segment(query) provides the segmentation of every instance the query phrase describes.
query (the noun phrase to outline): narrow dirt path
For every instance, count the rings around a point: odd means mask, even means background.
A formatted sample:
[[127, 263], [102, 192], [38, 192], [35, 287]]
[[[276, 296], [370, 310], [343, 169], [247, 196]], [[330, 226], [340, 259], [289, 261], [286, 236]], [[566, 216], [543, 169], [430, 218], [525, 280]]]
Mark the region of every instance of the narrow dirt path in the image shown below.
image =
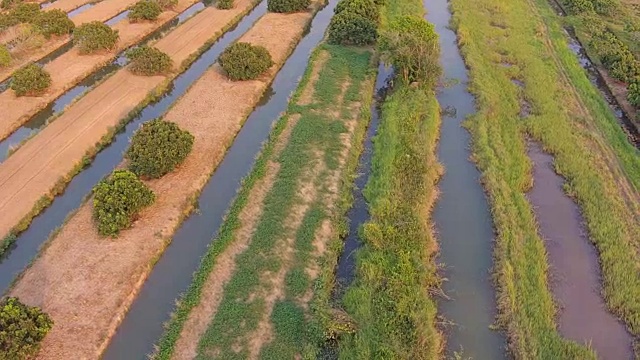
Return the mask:
[[0, 93], [0, 108], [5, 109], [0, 126], [0, 140], [5, 138], [54, 100], [95, 71], [111, 62], [119, 52], [135, 44], [151, 33], [174, 19], [183, 11], [199, 0], [180, 0], [174, 10], [163, 12], [156, 21], [134, 23], [124, 20], [114, 25], [113, 29], [119, 31], [120, 38], [113, 51], [81, 56], [77, 48], [73, 48], [53, 61], [45, 65], [44, 69], [50, 73], [52, 78], [52, 85], [42, 96], [34, 97], [17, 97], [11, 89]]
[[[82, 159], [85, 154], [113, 127], [140, 103], [144, 100], [148, 93], [167, 79], [161, 76], [149, 77], [132, 75], [127, 69], [122, 69], [73, 105], [62, 115], [0, 165], [0, 196], [4, 196], [0, 202], [0, 213], [4, 213], [0, 221], [0, 234], [5, 235], [21, 219], [26, 216], [40, 197], [48, 193], [60, 178], [67, 175]], [[179, 64], [212, 38], [220, 35], [222, 29], [237, 16], [253, 7], [252, 0], [241, 0], [233, 10], [206, 9], [158, 41], [155, 46], [170, 55], [175, 64]]]
[[[132, 228], [122, 232], [117, 239], [102, 238], [96, 232], [91, 216], [91, 201], [85, 202], [17, 283], [11, 293], [27, 303], [40, 305], [54, 320], [55, 325], [44, 341], [38, 359], [90, 358], [98, 355], [108, 342], [150, 271], [152, 262], [165, 248], [167, 241], [178, 226], [185, 211], [191, 207], [191, 199], [206, 183], [246, 118], [252, 110], [303, 32], [311, 17], [310, 13], [288, 15], [268, 14], [262, 17], [242, 39], [265, 46], [270, 52], [276, 65], [258, 80], [242, 82], [229, 82], [216, 65], [205, 73], [164, 117], [194, 134], [194, 149], [179, 169], [161, 178], [147, 183], [156, 195], [155, 203], [143, 211]], [[210, 38], [224, 22], [220, 19], [232, 17], [230, 12], [209, 8], [192, 20], [200, 24], [187, 33], [181, 31], [158, 42], [160, 48], [177, 45], [179, 54], [183, 52], [185, 43], [194, 48], [199, 48], [197, 37], [202, 40]], [[247, 0], [236, 4], [237, 11], [250, 6]]]
[[[41, 47], [32, 51], [25, 55], [15, 57], [12, 61], [11, 65], [0, 69], [0, 82], [4, 81], [10, 77], [13, 72], [28, 63], [37, 61], [66, 45], [71, 41], [71, 35], [54, 37]], [[99, 21], [103, 22], [121, 13], [138, 0], [104, 0], [86, 11], [76, 16], [71, 19], [76, 26], [93, 21]]]

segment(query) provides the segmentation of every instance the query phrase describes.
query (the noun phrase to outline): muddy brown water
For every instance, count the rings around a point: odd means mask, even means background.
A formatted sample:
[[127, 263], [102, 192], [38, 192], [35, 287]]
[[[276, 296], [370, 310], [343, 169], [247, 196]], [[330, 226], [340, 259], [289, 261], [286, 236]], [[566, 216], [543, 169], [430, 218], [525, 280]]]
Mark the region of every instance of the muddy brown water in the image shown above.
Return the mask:
[[453, 85], [440, 87], [437, 93], [437, 98], [441, 108], [449, 110], [442, 114], [441, 134], [438, 149], [438, 158], [446, 170], [438, 185], [440, 196], [435, 206], [433, 216], [440, 248], [439, 261], [444, 268], [441, 274], [445, 280], [441, 288], [450, 299], [437, 301], [439, 312], [450, 324], [443, 329], [447, 343], [445, 352], [446, 358], [453, 358], [457, 355], [476, 360], [494, 360], [506, 358], [506, 342], [502, 333], [490, 329], [497, 311], [491, 275], [494, 232], [488, 203], [480, 181], [480, 175], [474, 164], [470, 162], [470, 134], [461, 126], [466, 117], [476, 112], [473, 96], [468, 91], [468, 73], [457, 44], [456, 34], [449, 28], [450, 14], [447, 0], [425, 0], [424, 5], [427, 11], [426, 19], [434, 25], [440, 37], [441, 53], [440, 60], [446, 80], [456, 80]]
[[553, 157], [542, 150], [538, 143], [529, 143], [528, 154], [534, 165], [533, 170], [534, 185], [527, 196], [533, 207], [539, 228], [539, 233], [544, 240], [550, 266], [550, 276], [552, 291], [559, 306], [558, 317], [558, 325], [561, 335], [579, 343], [590, 344], [600, 359], [633, 359], [632, 338], [624, 325], [608, 312], [601, 293], [601, 276], [597, 252], [589, 240], [583, 225], [584, 221], [577, 205], [563, 191], [564, 179], [554, 171]]

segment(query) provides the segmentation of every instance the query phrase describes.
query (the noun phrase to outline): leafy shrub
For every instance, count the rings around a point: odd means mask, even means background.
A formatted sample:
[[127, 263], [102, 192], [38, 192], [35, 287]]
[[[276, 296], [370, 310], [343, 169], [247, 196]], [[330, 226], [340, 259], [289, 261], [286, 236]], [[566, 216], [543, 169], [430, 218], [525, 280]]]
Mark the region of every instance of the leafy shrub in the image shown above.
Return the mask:
[[130, 69], [134, 74], [150, 76], [163, 74], [169, 72], [173, 65], [172, 59], [165, 53], [153, 47], [145, 46], [141, 46], [127, 51], [126, 55], [131, 61], [131, 65]]
[[102, 180], [94, 187], [93, 214], [94, 220], [96, 221], [99, 234], [104, 235], [116, 236], [121, 230], [129, 227], [140, 210], [147, 206], [151, 205], [155, 199], [155, 195], [143, 182], [139, 180], [135, 174], [127, 170], [115, 170], [109, 177]]
[[13, 7], [23, 2], [21, 1], [23, 0], [2, 0], [0, 3], [0, 8], [4, 9], [8, 9]]
[[441, 73], [441, 69], [439, 65], [439, 58], [440, 50], [438, 42], [438, 36], [432, 24], [419, 17], [403, 16], [392, 22], [387, 30], [381, 36], [379, 44], [380, 50], [384, 60], [394, 66], [405, 82], [419, 82], [431, 86], [435, 85]]
[[5, 45], [4, 44], [0, 44], [0, 67], [4, 67], [8, 66], [11, 62], [11, 55], [9, 51]]
[[32, 357], [37, 353], [40, 343], [44, 338], [53, 325], [51, 318], [38, 307], [31, 307], [24, 304], [14, 297], [9, 297], [0, 301], [0, 359], [5, 360], [10, 360], [27, 359]]
[[637, 78], [629, 84], [627, 98], [631, 105], [637, 108], [640, 108], [640, 78]]
[[13, 79], [11, 83], [11, 87], [15, 92], [17, 96], [32, 95], [38, 95], [44, 92], [51, 84], [51, 77], [49, 73], [35, 64], [31, 63], [15, 71], [13, 75], [12, 74]]
[[636, 78], [640, 73], [640, 64], [635, 58], [633, 54], [626, 45], [611, 32], [605, 29], [593, 36], [589, 44], [602, 64], [609, 70], [611, 76], [621, 81], [628, 82]]
[[9, 15], [16, 21], [20, 23], [31, 23], [37, 18], [40, 13], [40, 5], [35, 3], [19, 3], [10, 11]]
[[370, 45], [376, 42], [377, 36], [377, 23], [366, 17], [348, 10], [335, 14], [330, 22], [328, 30], [328, 42], [332, 44], [347, 45]]
[[338, 14], [344, 11], [350, 11], [371, 20], [372, 21], [377, 24], [379, 21], [380, 16], [378, 8], [373, 0], [343, 0], [339, 2], [334, 10], [334, 14]]
[[101, 50], [112, 50], [115, 46], [119, 38], [118, 31], [113, 29], [101, 22], [97, 21], [93, 21], [79, 26], [73, 31], [73, 40], [75, 45], [78, 46], [80, 53], [85, 54], [95, 52]]
[[19, 24], [17, 23], [19, 22], [8, 14], [0, 14], [0, 31], [2, 31], [9, 27]]
[[153, 0], [163, 9], [173, 9], [178, 4], [178, 0]]
[[297, 12], [306, 11], [310, 4], [310, 0], [268, 0], [267, 3], [268, 7], [268, 11], [272, 12], [281, 13], [292, 13]]
[[141, 128], [135, 133], [131, 141], [131, 144], [124, 157], [129, 161], [128, 169], [142, 177], [155, 178], [159, 178], [172, 171], [185, 159], [192, 149], [194, 138], [190, 133], [179, 128], [177, 124], [163, 120], [160, 118], [144, 123]]
[[236, 42], [224, 50], [219, 59], [220, 64], [227, 73], [230, 79], [234, 80], [246, 80], [255, 79], [272, 66], [273, 62], [270, 54], [263, 46], [256, 46], [243, 42]]
[[35, 20], [34, 25], [38, 31], [48, 38], [54, 35], [62, 36], [71, 33], [75, 27], [74, 23], [68, 17], [66, 13], [58, 9], [41, 12]]
[[232, 0], [218, 0], [217, 4], [216, 5], [218, 9], [232, 9], [234, 5], [234, 1]]
[[162, 12], [162, 8], [157, 2], [149, 0], [141, 0], [136, 3], [131, 7], [129, 12], [128, 17], [131, 22], [135, 22], [145, 20], [156, 20]]
[[595, 11], [593, 4], [590, 0], [567, 0], [566, 5], [568, 12], [572, 14], [591, 13]]
[[45, 37], [36, 29], [30, 24], [18, 24], [15, 30], [16, 32], [15, 40], [13, 46], [12, 52], [15, 56], [23, 53], [27, 53], [42, 46], [46, 41]]
[[617, 4], [614, 0], [592, 0], [592, 4], [594, 9], [596, 13], [606, 15], [611, 14], [615, 8], [616, 8]]

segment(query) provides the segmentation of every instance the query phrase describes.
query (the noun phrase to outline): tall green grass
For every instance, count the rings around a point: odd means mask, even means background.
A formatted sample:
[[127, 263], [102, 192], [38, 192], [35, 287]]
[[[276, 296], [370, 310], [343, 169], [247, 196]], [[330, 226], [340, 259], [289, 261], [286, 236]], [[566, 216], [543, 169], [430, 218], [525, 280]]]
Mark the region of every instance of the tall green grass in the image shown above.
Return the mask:
[[[592, 86], [567, 45], [558, 21], [545, 0], [484, 0], [474, 1], [452, 0], [453, 21], [465, 60], [470, 69], [472, 93], [476, 94], [478, 113], [466, 122], [472, 135], [474, 156], [482, 173], [482, 181], [489, 195], [497, 235], [495, 251], [495, 273], [499, 289], [499, 322], [507, 330], [512, 354], [521, 359], [594, 358], [594, 353], [585, 347], [561, 338], [556, 328], [554, 303], [548, 287], [548, 267], [544, 245], [537, 233], [537, 226], [532, 209], [524, 194], [532, 186], [531, 165], [526, 153], [525, 137], [530, 136], [542, 143], [545, 149], [554, 155], [556, 169], [567, 181], [565, 189], [580, 205], [592, 240], [598, 248], [603, 271], [605, 296], [608, 304], [637, 334], [640, 317], [640, 277], [638, 273], [638, 259], [634, 243], [640, 234], [639, 224], [634, 221], [633, 209], [625, 203], [619, 185], [621, 180], [637, 192], [640, 176], [640, 154], [629, 144], [603, 99]], [[519, 117], [521, 100], [532, 105], [532, 115], [523, 120]], [[622, 178], [616, 179], [607, 165], [620, 170]], [[522, 89], [510, 80], [517, 79], [525, 83]]]

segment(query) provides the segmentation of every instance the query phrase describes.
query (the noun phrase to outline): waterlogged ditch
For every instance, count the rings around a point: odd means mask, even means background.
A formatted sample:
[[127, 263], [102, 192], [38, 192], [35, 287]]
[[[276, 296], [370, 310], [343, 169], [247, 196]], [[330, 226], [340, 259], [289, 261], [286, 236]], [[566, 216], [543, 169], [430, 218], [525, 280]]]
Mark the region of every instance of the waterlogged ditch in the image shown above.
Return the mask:
[[171, 311], [175, 309], [176, 299], [186, 290], [192, 279], [193, 272], [198, 268], [202, 256], [216, 234], [231, 203], [235, 197], [243, 178], [249, 173], [264, 142], [267, 138], [273, 124], [286, 108], [290, 95], [295, 88], [307, 65], [311, 51], [320, 41], [332, 15], [335, 2], [330, 2], [327, 6], [318, 12], [312, 22], [308, 32], [295, 49], [276, 77], [272, 85], [273, 92], [267, 91], [268, 101], [256, 108], [248, 118], [221, 162], [198, 198], [198, 211], [188, 217], [174, 235], [172, 241], [154, 267], [105, 353], [104, 359], [117, 359], [125, 357], [142, 357], [152, 351], [154, 342], [158, 341], [163, 331], [163, 324], [169, 319]]
[[[154, 41], [162, 37], [168, 32], [184, 22], [206, 7], [205, 2], [199, 2], [184, 10], [174, 19], [148, 35], [135, 45], [119, 53], [114, 61], [88, 76], [88, 77], [67, 91], [34, 116], [27, 122], [5, 139], [0, 141], [0, 163], [17, 150], [19, 146], [33, 136], [52, 121], [63, 112], [65, 108], [77, 100], [108, 77], [129, 63], [125, 55], [126, 51]], [[73, 46], [70, 43], [69, 48]]]
[[32, 220], [31, 225], [15, 239], [14, 243], [0, 260], [0, 289], [6, 291], [14, 279], [37, 255], [41, 245], [45, 243], [51, 233], [63, 225], [66, 218], [74, 213], [97, 182], [112, 171], [114, 167], [122, 161], [122, 154], [129, 143], [129, 139], [135, 130], [144, 122], [156, 118], [166, 112], [176, 100], [186, 92], [193, 82], [199, 78], [217, 59], [220, 53], [232, 42], [239, 38], [258, 18], [266, 13], [266, 2], [262, 2], [236, 25], [223, 35], [207, 50], [170, 84], [167, 93], [157, 101], [146, 107], [116, 135], [110, 145], [98, 153], [90, 164], [70, 181], [64, 193], [54, 199], [50, 206]]

